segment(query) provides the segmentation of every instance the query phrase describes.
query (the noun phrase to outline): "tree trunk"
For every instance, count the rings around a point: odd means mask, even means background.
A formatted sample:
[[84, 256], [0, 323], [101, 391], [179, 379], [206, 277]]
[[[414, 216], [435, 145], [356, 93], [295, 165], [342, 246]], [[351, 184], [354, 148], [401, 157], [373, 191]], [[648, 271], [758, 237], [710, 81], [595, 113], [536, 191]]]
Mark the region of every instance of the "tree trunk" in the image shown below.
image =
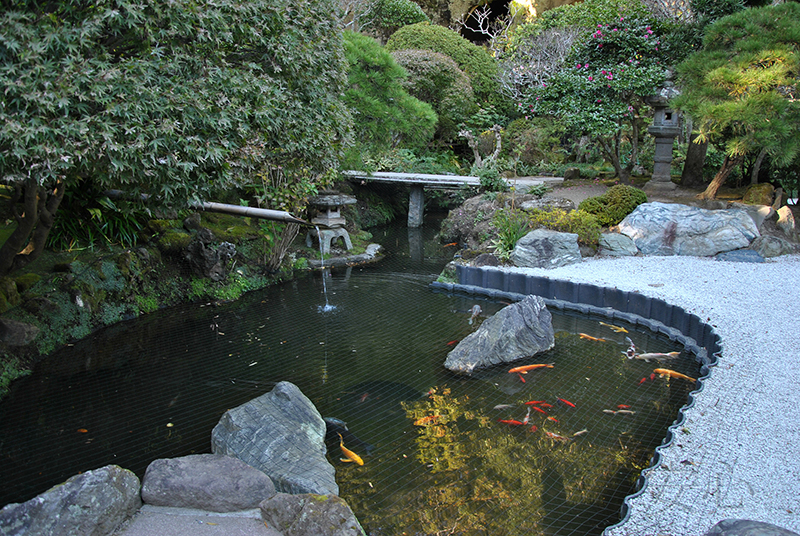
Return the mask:
[[697, 196], [698, 199], [715, 199], [718, 191], [725, 182], [732, 170], [741, 163], [743, 157], [739, 156], [731, 158], [727, 154], [720, 169], [715, 176], [704, 192]]
[[751, 179], [750, 184], [753, 185], [758, 183], [758, 177], [760, 172], [760, 168], [767, 153], [766, 147], [760, 151], [760, 152], [754, 164], [751, 175]]
[[265, 266], [269, 272], [276, 272], [279, 268], [290, 246], [299, 233], [300, 225], [293, 223], [287, 223], [283, 230], [279, 241], [274, 245]]
[[689, 143], [681, 177], [681, 186], [688, 188], [699, 188], [703, 186], [703, 169], [707, 152], [708, 142], [696, 143], [696, 133], [689, 136]]
[[[38, 258], [41, 254], [54, 221], [55, 213], [64, 195], [65, 187], [63, 182], [59, 181], [51, 192], [38, 185], [35, 179], [30, 179], [15, 185], [15, 193], [11, 200], [12, 206], [12, 212], [17, 222], [17, 227], [12, 233], [0, 249], [0, 276], [4, 276], [21, 269]], [[21, 200], [23, 212], [19, 215], [16, 204]]]

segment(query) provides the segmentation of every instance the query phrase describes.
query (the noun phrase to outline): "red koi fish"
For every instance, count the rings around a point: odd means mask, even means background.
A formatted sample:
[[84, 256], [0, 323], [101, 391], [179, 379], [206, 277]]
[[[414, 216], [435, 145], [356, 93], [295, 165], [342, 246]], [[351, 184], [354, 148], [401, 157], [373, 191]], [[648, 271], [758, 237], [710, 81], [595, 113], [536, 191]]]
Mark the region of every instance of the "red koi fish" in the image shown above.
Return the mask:
[[534, 400], [535, 401], [530, 401], [525, 403], [525, 405], [536, 405], [543, 404], [546, 402], [542, 401]]
[[573, 403], [565, 399], [561, 398], [557, 398], [557, 400], [568, 406], [573, 407], [573, 408], [577, 406]]
[[558, 423], [559, 421], [555, 417], [549, 416], [548, 415], [547, 420]]
[[451, 346], [455, 345], [460, 341], [458, 340], [453, 340], [448, 342], [447, 341], [446, 345]]
[[538, 405], [540, 407], [547, 408], [551, 408], [554, 406], [548, 403], [542, 403]]
[[368, 398], [369, 394], [368, 392], [360, 396], [359, 400], [362, 403]]
[[616, 408], [621, 409], [628, 409], [632, 406], [624, 404], [620, 404], [616, 406], [618, 407]]
[[644, 377], [639, 381], [639, 385], [640, 385], [646, 381], [648, 380], [646, 379], [648, 378]]
[[449, 247], [453, 247], [458, 245], [457, 241], [452, 243], [449, 243], [442, 246], [444, 248]]
[[605, 339], [601, 338], [594, 337], [584, 333], [579, 333], [579, 338], [597, 342], [605, 342]]
[[530, 407], [537, 411], [545, 415], [547, 415], [547, 412], [539, 407], [537, 406], [532, 406]]
[[531, 432], [535, 432], [538, 431], [538, 427], [536, 425], [532, 425], [530, 429]]
[[526, 383], [526, 381], [522, 375], [518, 373], [518, 375], [522, 383]]
[[511, 425], [514, 426], [522, 426], [523, 424], [522, 422], [517, 420], [511, 419], [499, 419], [498, 422]]
[[528, 365], [511, 368], [508, 372], [511, 373], [527, 374], [528, 371], [533, 370], [539, 368], [554, 368], [554, 364], [531, 364], [533, 365]]

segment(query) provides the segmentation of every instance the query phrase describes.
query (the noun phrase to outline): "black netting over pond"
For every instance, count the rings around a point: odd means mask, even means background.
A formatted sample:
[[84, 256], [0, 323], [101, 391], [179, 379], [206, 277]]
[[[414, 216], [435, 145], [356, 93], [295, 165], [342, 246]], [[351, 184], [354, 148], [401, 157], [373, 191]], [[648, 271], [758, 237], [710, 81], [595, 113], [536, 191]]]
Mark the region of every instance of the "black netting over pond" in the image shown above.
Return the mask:
[[[522, 375], [508, 372], [510, 366], [482, 370], [471, 377], [455, 376], [441, 365], [453, 346], [516, 297], [513, 293], [481, 295], [446, 286], [432, 290], [430, 285], [452, 253], [431, 240], [433, 232], [386, 229], [375, 233], [375, 241], [387, 247], [388, 257], [376, 265], [321, 274], [249, 294], [238, 302], [217, 306], [200, 304], [165, 310], [103, 330], [41, 362], [33, 375], [16, 381], [0, 408], [0, 504], [24, 501], [77, 473], [114, 463], [141, 475], [152, 460], [210, 451], [210, 431], [225, 411], [271, 390], [278, 381], [292, 381], [313, 402], [322, 416], [347, 422], [349, 447], [364, 459], [364, 466], [342, 463], [338, 449], [329, 453], [341, 492], [369, 534], [596, 534], [620, 520], [622, 500], [642, 487], [640, 477], [698, 385], [690, 380], [662, 377], [652, 371], [662, 366], [696, 379], [706, 371], [702, 349], [668, 331], [637, 323], [636, 317], [609, 318], [603, 310], [575, 311], [551, 305], [557, 342], [554, 349], [513, 365], [553, 364]], [[626, 358], [630, 338], [641, 352], [680, 352], [667, 364]], [[482, 316], [472, 319], [471, 307], [481, 305]]]

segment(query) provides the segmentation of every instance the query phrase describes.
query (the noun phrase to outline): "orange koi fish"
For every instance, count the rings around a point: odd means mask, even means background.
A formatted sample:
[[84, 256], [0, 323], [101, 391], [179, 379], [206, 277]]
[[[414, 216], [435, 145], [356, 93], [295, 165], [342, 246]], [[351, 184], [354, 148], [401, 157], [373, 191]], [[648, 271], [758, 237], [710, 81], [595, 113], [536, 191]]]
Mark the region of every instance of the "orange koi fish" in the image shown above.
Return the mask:
[[547, 415], [547, 412], [539, 407], [537, 406], [529, 406], [531, 407], [535, 410], [543, 414]]
[[594, 337], [584, 333], [579, 333], [579, 337], [582, 339], [586, 339], [592, 341], [601, 342], [605, 342], [605, 339], [601, 338]]
[[567, 405], [568, 406], [573, 407], [573, 408], [577, 406], [573, 403], [565, 399], [561, 398], [557, 398], [557, 400]]
[[531, 365], [527, 365], [512, 368], [507, 372], [512, 373], [527, 374], [528, 371], [533, 370], [539, 368], [554, 368], [554, 364], [535, 364]]
[[552, 404], [546, 403], [543, 402], [538, 405], [539, 407], [548, 408], [552, 408], [553, 406]]
[[559, 421], [555, 417], [549, 416], [548, 415], [547, 420], [558, 423]]
[[503, 419], [499, 419], [498, 422], [511, 425], [514, 426], [520, 426], [524, 424], [520, 421], [512, 419], [507, 419], [509, 420]]
[[530, 429], [531, 432], [535, 432], [538, 431], [538, 426], [536, 425], [532, 425]]
[[542, 401], [534, 400], [535, 401], [530, 401], [525, 403], [525, 405], [536, 405], [543, 404], [546, 402]]
[[413, 425], [418, 426], [424, 426], [428, 424], [432, 423], [438, 420], [442, 416], [438, 415], [428, 415], [415, 420]]
[[523, 374], [517, 373], [522, 383], [526, 383], [526, 381], [522, 375]]
[[458, 340], [453, 340], [448, 342], [447, 341], [446, 345], [451, 346], [455, 345], [460, 341]]
[[456, 242], [452, 242], [454, 243], [449, 243], [442, 246], [442, 248], [457, 246], [459, 244]]
[[662, 377], [666, 377], [673, 378], [682, 379], [693, 382], [697, 380], [681, 373], [668, 369], [657, 368], [653, 372], [653, 374], [658, 374]]
[[352, 451], [344, 447], [342, 435], [338, 434], [340, 438], [340, 448], [343, 454], [347, 458], [340, 458], [340, 462], [353, 462], [360, 466], [364, 465], [362, 458]]
[[632, 406], [624, 404], [620, 404], [616, 406], [618, 407], [616, 408], [621, 409], [628, 409]]

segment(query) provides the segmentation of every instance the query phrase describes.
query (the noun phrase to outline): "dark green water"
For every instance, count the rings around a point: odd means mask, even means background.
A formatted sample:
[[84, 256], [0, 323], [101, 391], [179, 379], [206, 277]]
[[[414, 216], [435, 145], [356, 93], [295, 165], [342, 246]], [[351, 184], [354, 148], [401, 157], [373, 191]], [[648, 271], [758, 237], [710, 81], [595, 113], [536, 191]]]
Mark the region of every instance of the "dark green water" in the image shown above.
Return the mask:
[[[553, 363], [553, 368], [531, 371], [522, 380], [505, 367], [484, 371], [469, 379], [452, 375], [441, 366], [453, 344], [477, 328], [482, 319], [469, 325], [469, 309], [477, 302], [487, 318], [507, 304], [436, 293], [428, 288], [452, 253], [432, 241], [433, 229], [418, 234], [402, 228], [377, 231], [375, 237], [390, 253], [379, 265], [334, 272], [326, 277], [328, 312], [320, 274], [255, 293], [223, 307], [199, 304], [163, 311], [107, 329], [45, 360], [32, 375], [14, 383], [9, 397], [0, 404], [0, 505], [27, 500], [76, 473], [114, 463], [142, 475], [151, 460], [210, 451], [210, 432], [224, 411], [269, 391], [277, 381], [293, 381], [315, 404], [323, 416], [343, 419], [357, 437], [375, 447], [369, 455], [362, 449], [365, 466], [340, 463], [338, 451], [331, 454], [341, 492], [370, 534], [597, 534], [618, 520], [620, 506], [694, 385], [682, 380], [648, 379], [657, 364], [626, 360], [624, 334], [616, 334], [593, 318], [554, 314], [557, 336], [555, 349], [523, 363]], [[661, 352], [682, 350], [667, 340], [628, 328], [640, 351]], [[524, 420], [530, 400], [545, 401], [544, 413], [533, 411], [526, 426], [503, 424], [498, 419]], [[696, 377], [698, 366], [688, 355], [667, 367]], [[602, 343], [579, 338], [580, 332], [607, 339]], [[622, 404], [635, 414], [608, 414]], [[497, 411], [498, 403], [512, 406]]]

